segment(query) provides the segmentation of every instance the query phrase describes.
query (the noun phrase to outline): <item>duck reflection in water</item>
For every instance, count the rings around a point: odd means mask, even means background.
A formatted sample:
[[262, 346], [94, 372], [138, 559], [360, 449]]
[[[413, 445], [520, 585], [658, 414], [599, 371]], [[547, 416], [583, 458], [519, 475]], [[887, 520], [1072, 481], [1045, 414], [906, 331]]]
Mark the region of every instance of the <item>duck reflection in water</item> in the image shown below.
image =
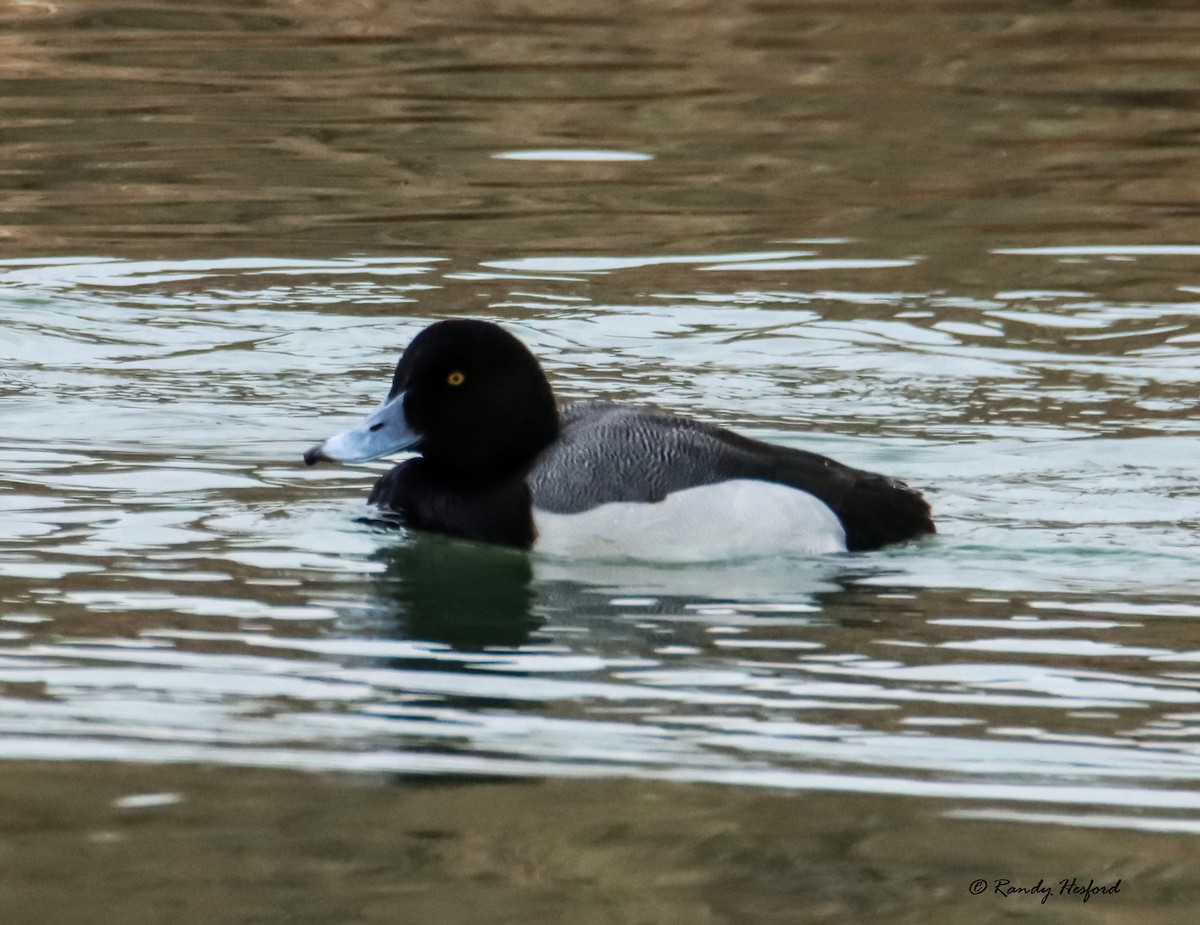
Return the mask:
[[373, 557], [386, 567], [376, 580], [377, 601], [397, 623], [396, 634], [407, 638], [440, 642], [461, 650], [523, 646], [541, 622], [533, 613], [532, 567], [528, 556], [518, 550], [451, 539], [422, 533], [404, 541], [383, 543]]
[[[372, 557], [385, 567], [375, 580], [375, 597], [390, 636], [441, 643], [463, 652], [528, 646], [546, 622], [566, 620], [594, 641], [623, 639], [623, 651], [645, 644], [647, 656], [658, 646], [671, 641], [704, 645], [706, 619], [697, 608], [734, 607], [747, 613], [796, 614], [798, 623], [808, 623], [820, 612], [822, 621], [845, 622], [861, 609], [861, 592], [854, 591], [856, 581], [868, 576], [878, 582], [891, 570], [882, 563], [854, 568], [839, 560], [754, 561], [685, 567], [612, 562], [606, 563], [545, 559], [503, 547], [384, 527], [388, 536]], [[644, 632], [644, 619], [669, 616], [655, 633]]]

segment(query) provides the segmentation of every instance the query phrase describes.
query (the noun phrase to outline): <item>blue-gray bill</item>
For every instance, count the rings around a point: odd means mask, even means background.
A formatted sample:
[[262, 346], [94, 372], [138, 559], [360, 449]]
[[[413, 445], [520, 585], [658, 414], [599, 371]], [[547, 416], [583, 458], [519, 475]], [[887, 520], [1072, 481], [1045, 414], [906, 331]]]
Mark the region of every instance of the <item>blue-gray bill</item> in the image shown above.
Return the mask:
[[413, 448], [422, 437], [412, 430], [405, 417], [403, 405], [404, 393], [401, 392], [383, 403], [379, 408], [353, 428], [331, 437], [307, 450], [304, 455], [305, 464], [312, 466], [321, 461], [329, 461], [353, 463], [367, 461]]

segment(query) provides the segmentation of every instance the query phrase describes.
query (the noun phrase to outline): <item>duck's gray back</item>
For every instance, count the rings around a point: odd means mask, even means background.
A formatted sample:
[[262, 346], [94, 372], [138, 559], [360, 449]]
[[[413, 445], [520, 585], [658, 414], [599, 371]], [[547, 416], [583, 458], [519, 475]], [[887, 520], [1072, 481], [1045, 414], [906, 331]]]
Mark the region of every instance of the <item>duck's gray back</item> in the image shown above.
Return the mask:
[[835, 513], [845, 528], [847, 547], [853, 551], [871, 549], [935, 532], [928, 505], [919, 493], [898, 480], [845, 465], [815, 453], [756, 441], [717, 427], [650, 407], [597, 402], [571, 404], [560, 409], [560, 437], [536, 459], [526, 479], [536, 507], [555, 513], [577, 513], [611, 501], [656, 502], [679, 490], [734, 479], [754, 479], [786, 485], [813, 494]]
[[560, 408], [560, 437], [536, 459], [527, 479], [536, 507], [556, 513], [576, 513], [609, 502], [657, 502], [676, 491], [730, 478], [726, 456], [730, 450], [719, 429], [651, 407], [600, 402], [578, 402]]

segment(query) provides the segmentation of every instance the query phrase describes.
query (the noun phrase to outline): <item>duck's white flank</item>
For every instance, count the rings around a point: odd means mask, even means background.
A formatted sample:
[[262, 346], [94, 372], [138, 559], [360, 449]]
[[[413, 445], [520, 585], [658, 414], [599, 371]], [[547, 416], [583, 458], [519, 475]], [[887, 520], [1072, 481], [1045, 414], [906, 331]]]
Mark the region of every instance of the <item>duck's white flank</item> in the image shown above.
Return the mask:
[[553, 555], [583, 558], [625, 558], [666, 562], [696, 562], [764, 556], [822, 554], [846, 551], [845, 531], [836, 515], [821, 501], [806, 492], [778, 484], [755, 480], [739, 479], [680, 490], [655, 503], [612, 502], [580, 513], [560, 514], [534, 508], [533, 515], [537, 535], [533, 550]]

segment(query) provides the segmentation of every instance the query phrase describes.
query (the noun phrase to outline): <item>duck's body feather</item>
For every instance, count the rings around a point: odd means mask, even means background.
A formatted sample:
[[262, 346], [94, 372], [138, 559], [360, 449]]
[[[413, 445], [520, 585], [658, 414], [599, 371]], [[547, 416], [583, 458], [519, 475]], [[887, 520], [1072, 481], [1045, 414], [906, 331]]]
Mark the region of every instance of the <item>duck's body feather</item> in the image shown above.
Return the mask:
[[602, 402], [568, 404], [560, 411], [560, 435], [534, 462], [527, 479], [536, 508], [559, 514], [577, 513], [612, 502], [656, 503], [681, 490], [733, 480], [752, 480], [786, 486], [814, 497], [835, 513], [845, 531], [845, 548], [854, 551], [874, 548], [932, 531], [928, 506], [919, 494], [900, 481], [847, 466], [818, 454], [750, 439], [716, 426], [651, 407]]

